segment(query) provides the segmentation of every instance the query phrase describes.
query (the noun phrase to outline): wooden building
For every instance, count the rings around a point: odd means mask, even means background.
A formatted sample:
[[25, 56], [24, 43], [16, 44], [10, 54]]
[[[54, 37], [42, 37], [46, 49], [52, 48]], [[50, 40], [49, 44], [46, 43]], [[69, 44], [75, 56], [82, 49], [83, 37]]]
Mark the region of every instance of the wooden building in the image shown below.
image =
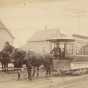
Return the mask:
[[[27, 43], [23, 48], [27, 50], [28, 49], [30, 49], [36, 52], [43, 53], [49, 53], [51, 49], [53, 49], [55, 45], [56, 47], [56, 44], [55, 43], [51, 43], [48, 41], [47, 40], [58, 39], [62, 39], [66, 38], [64, 39], [68, 38], [72, 38], [70, 35], [70, 37], [65, 34], [61, 33], [59, 29], [44, 29], [46, 30], [41, 30], [37, 32], [31, 37]], [[60, 46], [62, 49], [63, 47], [63, 42], [59, 42], [61, 43]]]

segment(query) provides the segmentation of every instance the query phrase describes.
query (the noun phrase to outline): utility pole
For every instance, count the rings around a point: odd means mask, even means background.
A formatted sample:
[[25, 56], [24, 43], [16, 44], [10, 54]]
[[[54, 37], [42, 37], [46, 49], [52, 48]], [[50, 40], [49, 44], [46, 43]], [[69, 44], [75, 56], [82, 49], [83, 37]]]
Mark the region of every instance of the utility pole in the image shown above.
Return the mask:
[[64, 15], [69, 16], [69, 19], [71, 17], [75, 19], [76, 19], [77, 26], [77, 30], [80, 30], [81, 26], [81, 22], [82, 18], [88, 17], [88, 12], [86, 10], [76, 9], [67, 9], [68, 13]]
[[[81, 25], [84, 25], [80, 22], [83, 22], [82, 19], [88, 17], [88, 11], [79, 9], [67, 9], [68, 11], [68, 13], [64, 15], [67, 16], [70, 18], [70, 17], [74, 19], [76, 19], [76, 31], [77, 29], [80, 33]], [[75, 55], [77, 53], [76, 51]], [[75, 26], [74, 24], [73, 26]]]
[[24, 7], [28, 5], [28, 4], [32, 2], [32, 0], [24, 0], [24, 4], [23, 2]]

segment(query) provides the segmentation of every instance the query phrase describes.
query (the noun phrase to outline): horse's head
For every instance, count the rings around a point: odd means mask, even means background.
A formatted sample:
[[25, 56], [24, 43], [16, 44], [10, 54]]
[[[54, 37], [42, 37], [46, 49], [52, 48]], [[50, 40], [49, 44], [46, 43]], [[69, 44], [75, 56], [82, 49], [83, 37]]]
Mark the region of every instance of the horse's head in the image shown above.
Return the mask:
[[12, 53], [10, 55], [11, 58], [14, 58], [15, 57], [18, 50], [17, 49], [13, 49]]
[[16, 49], [15, 47], [10, 55], [11, 61], [14, 62], [15, 62], [15, 61], [17, 57], [18, 51], [17, 47]]
[[11, 55], [10, 56], [12, 61], [16, 67], [21, 67], [23, 64], [24, 63], [25, 51], [17, 49], [14, 49]]

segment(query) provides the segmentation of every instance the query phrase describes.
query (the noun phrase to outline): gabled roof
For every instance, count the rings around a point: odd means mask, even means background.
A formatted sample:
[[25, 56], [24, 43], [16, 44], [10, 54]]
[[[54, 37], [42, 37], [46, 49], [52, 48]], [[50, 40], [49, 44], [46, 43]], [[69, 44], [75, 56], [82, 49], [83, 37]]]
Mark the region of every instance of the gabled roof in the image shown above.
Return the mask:
[[0, 30], [2, 30], [2, 29], [8, 32], [8, 33], [14, 40], [14, 37], [11, 33], [6, 27], [0, 19]]
[[71, 36], [76, 37], [82, 39], [88, 39], [88, 36], [86, 36], [78, 34], [74, 34]]
[[41, 30], [36, 32], [30, 39], [28, 42], [33, 42], [44, 41], [51, 40], [55, 40], [60, 39], [58, 40], [62, 39], [64, 40], [65, 39], [72, 39], [72, 36], [68, 36], [65, 34], [61, 33], [59, 29], [44, 29], [46, 30]]

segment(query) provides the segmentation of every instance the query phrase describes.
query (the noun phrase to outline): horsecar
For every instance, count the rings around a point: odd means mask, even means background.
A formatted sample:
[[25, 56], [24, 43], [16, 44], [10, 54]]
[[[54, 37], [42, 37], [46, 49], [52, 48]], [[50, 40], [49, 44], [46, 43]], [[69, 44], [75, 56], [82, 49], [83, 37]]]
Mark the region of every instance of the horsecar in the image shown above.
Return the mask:
[[[88, 55], [82, 54], [77, 54], [77, 49], [74, 48], [75, 44], [75, 40], [73, 39], [51, 39], [53, 40], [48, 40], [49, 42], [55, 45], [59, 44], [60, 47], [60, 45], [64, 47], [63, 48], [61, 47], [63, 50], [64, 48], [64, 56], [62, 57], [56, 57], [58, 58], [53, 60], [54, 62], [54, 72], [58, 74], [59, 73], [60, 75], [64, 74], [64, 75], [68, 74], [73, 75], [79, 75], [84, 74], [88, 72]], [[51, 47], [52, 49], [52, 46]]]

